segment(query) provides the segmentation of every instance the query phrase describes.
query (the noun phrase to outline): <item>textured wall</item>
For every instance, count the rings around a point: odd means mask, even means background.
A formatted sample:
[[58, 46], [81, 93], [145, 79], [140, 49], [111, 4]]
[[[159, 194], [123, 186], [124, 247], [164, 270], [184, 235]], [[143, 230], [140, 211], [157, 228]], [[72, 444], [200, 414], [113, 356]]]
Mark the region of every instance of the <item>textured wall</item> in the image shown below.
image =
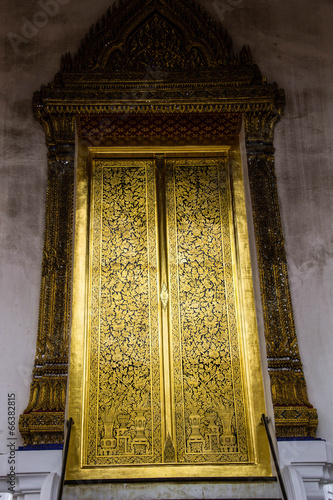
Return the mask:
[[[210, 12], [221, 19], [232, 37], [237, 51], [245, 43], [250, 44], [255, 60], [269, 81], [276, 81], [286, 91], [287, 104], [284, 116], [276, 129], [276, 171], [286, 245], [297, 333], [308, 386], [310, 400], [319, 411], [318, 436], [333, 441], [331, 381], [333, 377], [331, 358], [333, 338], [330, 334], [333, 323], [332, 290], [333, 258], [332, 212], [333, 198], [331, 192], [333, 186], [331, 134], [333, 130], [333, 116], [330, 112], [333, 65], [332, 42], [333, 6], [331, 0], [280, 0], [201, 0]], [[0, 292], [1, 296], [0, 437], [0, 453], [6, 450], [7, 391], [16, 393], [18, 416], [27, 404], [36, 342], [39, 290], [44, 222], [44, 209], [46, 182], [46, 150], [43, 131], [32, 116], [31, 107], [32, 92], [51, 80], [59, 68], [61, 54], [68, 51], [75, 52], [81, 39], [112, 2], [108, 0], [56, 0], [48, 4], [49, 14], [41, 15], [43, 1], [1, 0], [2, 17], [0, 55], [1, 76], [0, 133], [1, 162], [0, 199]]]
[[290, 2], [252, 1], [241, 4], [231, 12], [225, 14], [225, 24], [231, 34], [236, 48], [245, 42], [250, 45], [255, 60], [268, 81], [276, 81], [286, 92], [287, 102], [284, 115], [276, 129], [275, 139], [278, 188], [287, 255], [296, 328], [308, 389], [310, 402], [318, 409], [319, 419], [318, 437], [333, 441], [332, 411], [333, 401], [331, 383], [333, 372], [331, 357], [333, 350], [333, 337], [331, 333], [333, 322], [332, 292], [333, 264], [333, 225], [332, 221], [333, 197], [332, 143], [333, 117], [331, 112], [333, 70], [332, 37], [333, 5], [330, 0], [316, 2], [295, 0]]

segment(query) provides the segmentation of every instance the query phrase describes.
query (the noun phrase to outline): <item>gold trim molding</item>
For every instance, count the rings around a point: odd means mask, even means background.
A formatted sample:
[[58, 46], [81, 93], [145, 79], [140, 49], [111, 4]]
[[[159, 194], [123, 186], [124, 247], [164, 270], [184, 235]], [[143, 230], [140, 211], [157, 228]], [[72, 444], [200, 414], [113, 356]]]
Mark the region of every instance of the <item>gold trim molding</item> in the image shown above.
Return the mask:
[[267, 353], [278, 436], [301, 437], [315, 436], [317, 413], [308, 400], [294, 324], [276, 185], [273, 141], [275, 124], [279, 121], [285, 102], [284, 92], [274, 83], [269, 85], [253, 61], [249, 47], [243, 47], [239, 54], [233, 54], [231, 40], [225, 28], [191, 0], [128, 0], [117, 7], [113, 6], [88, 33], [75, 56], [66, 53], [62, 60], [61, 69], [52, 82], [33, 94], [33, 108], [35, 116], [44, 129], [48, 148], [48, 177], [44, 247], [37, 346], [29, 404], [20, 419], [20, 430], [26, 444], [58, 443], [62, 441], [67, 383], [72, 267], [73, 212], [75, 133], [92, 146], [129, 145], [167, 145], [175, 138], [183, 144], [201, 144], [228, 143], [239, 134], [242, 118], [244, 126], [264, 318]]
[[[79, 140], [77, 171], [71, 348], [68, 411], [75, 421], [66, 477], [70, 480], [107, 479], [111, 475], [115, 479], [170, 477], [271, 477], [270, 459], [267, 439], [260, 421], [265, 408], [248, 241], [242, 169], [239, 145], [207, 147], [172, 147], [138, 148], [85, 147]], [[120, 221], [121, 231], [117, 231], [119, 216], [115, 215], [108, 200], [110, 185], [112, 201], [125, 179], [133, 184], [130, 207], [126, 207], [126, 238], [124, 247], [142, 237], [142, 232], [149, 232], [147, 249], [129, 258], [135, 269], [142, 267], [149, 272], [148, 294], [142, 292], [146, 282], [144, 273], [137, 273], [136, 284], [131, 283], [131, 297], [125, 317], [117, 312], [126, 302], [126, 291], [119, 282], [126, 279], [126, 256], [122, 252], [124, 218]], [[205, 211], [207, 219], [214, 213], [221, 219], [221, 233], [210, 225], [208, 247], [205, 235], [187, 250], [186, 241], [192, 232], [178, 226], [176, 212], [184, 203], [187, 208], [194, 206]], [[206, 264], [200, 259], [201, 276], [197, 278], [197, 287], [180, 298], [184, 277], [180, 279], [182, 265], [175, 255], [181, 250], [188, 276], [189, 261], [196, 267], [196, 255], [201, 244], [204, 249]], [[126, 354], [131, 351], [131, 362], [140, 366], [132, 349], [137, 344], [138, 359], [145, 359], [146, 372], [140, 368], [140, 387], [146, 388], [139, 394], [133, 378], [128, 376]], [[131, 445], [135, 412], [145, 419], [146, 433], [141, 435], [143, 450]], [[153, 319], [136, 331], [129, 326], [137, 306]], [[138, 191], [150, 194], [141, 206], [140, 217], [145, 222], [132, 232], [129, 228], [138, 217], [135, 201]], [[222, 320], [206, 322], [212, 303], [225, 307]], [[112, 271], [119, 249], [122, 272]], [[113, 279], [125, 301], [115, 299]], [[220, 250], [224, 269], [215, 275]], [[146, 338], [150, 338], [149, 354], [141, 354]], [[202, 411], [209, 406], [205, 414], [210, 430], [204, 430]], [[221, 428], [214, 423], [223, 421], [224, 437], [216, 438]], [[217, 198], [211, 195], [212, 185], [221, 187]], [[139, 304], [132, 297], [138, 289], [143, 302]], [[193, 228], [201, 228], [202, 215], [198, 215]], [[117, 215], [121, 208], [127, 194], [117, 202]], [[226, 369], [228, 382], [218, 382]], [[109, 241], [117, 234], [117, 243], [110, 248]], [[210, 171], [209, 176], [201, 183], [203, 173]], [[111, 360], [100, 363], [110, 352]], [[136, 401], [145, 401], [140, 411]], [[102, 320], [106, 306], [108, 321]], [[184, 176], [191, 181], [184, 188]], [[212, 281], [205, 289], [207, 275]], [[96, 381], [104, 379], [104, 389]], [[140, 330], [140, 343], [134, 340]], [[130, 434], [126, 426], [130, 421], [132, 425]], [[228, 297], [226, 306], [222, 289]], [[196, 305], [193, 312], [190, 296]], [[124, 392], [123, 373], [127, 384]], [[112, 371], [111, 389], [108, 382]], [[106, 295], [103, 283], [108, 283]], [[235, 159], [231, 165], [229, 154]], [[217, 199], [219, 209], [215, 213]]]

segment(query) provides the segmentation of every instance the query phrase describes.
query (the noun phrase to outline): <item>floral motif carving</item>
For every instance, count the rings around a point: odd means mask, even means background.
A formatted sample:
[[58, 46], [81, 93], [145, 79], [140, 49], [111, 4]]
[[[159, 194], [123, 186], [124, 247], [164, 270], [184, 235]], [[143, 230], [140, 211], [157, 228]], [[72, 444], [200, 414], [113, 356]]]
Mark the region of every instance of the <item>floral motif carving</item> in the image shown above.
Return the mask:
[[118, 50], [113, 53], [106, 67], [113, 72], [133, 71], [143, 71], [150, 66], [153, 70], [168, 71], [191, 69], [202, 67], [206, 65], [205, 59], [199, 47], [191, 47], [187, 50], [177, 29], [166, 20], [156, 13], [135, 33], [129, 39], [125, 51]]
[[161, 452], [160, 437], [160, 411], [157, 324], [157, 287], [156, 276], [150, 276], [150, 265], [156, 268], [154, 250], [156, 246], [156, 235], [154, 203], [154, 169], [151, 161], [139, 160], [131, 162], [119, 161], [114, 163], [97, 161], [94, 168], [93, 205], [92, 209], [93, 239], [91, 273], [92, 283], [90, 359], [89, 424], [87, 434], [88, 449], [87, 464], [132, 463], [138, 460], [156, 462]]
[[[174, 355], [176, 386], [176, 397], [178, 460], [186, 462], [206, 461], [246, 461], [248, 457], [244, 401], [239, 350], [238, 328], [235, 311], [234, 283], [230, 236], [230, 195], [227, 174], [223, 160], [205, 159], [200, 160], [168, 160], [168, 180], [169, 220], [171, 281], [172, 285], [171, 300], [174, 316], [180, 318], [174, 323], [173, 344], [180, 351]], [[181, 324], [179, 331], [175, 324]]]
[[[80, 138], [93, 144], [156, 141], [156, 122], [150, 118], [155, 116], [160, 130], [157, 140], [190, 142], [219, 140], [239, 133], [241, 113], [245, 113], [245, 125], [254, 217], [258, 251], [261, 288], [265, 312], [267, 347], [271, 355], [270, 362], [273, 397], [276, 405], [277, 430], [280, 435], [314, 435], [317, 422], [316, 412], [307, 400], [306, 389], [293, 323], [287, 272], [279, 212], [274, 171], [273, 132], [284, 108], [284, 92], [275, 84], [267, 83], [254, 63], [249, 48], [245, 46], [239, 54], [233, 54], [230, 38], [225, 28], [189, 0], [130, 0], [118, 7], [112, 7], [84, 38], [76, 55], [67, 54], [63, 57], [61, 69], [52, 82], [33, 95], [33, 113], [44, 129], [49, 152], [49, 174], [46, 209], [46, 224], [40, 302], [40, 314], [36, 355], [29, 405], [20, 419], [20, 430], [27, 444], [62, 442], [62, 421], [64, 417], [68, 354], [68, 341], [72, 248], [74, 172], [73, 163], [76, 120]], [[288, 366], [288, 392], [283, 391], [275, 368], [286, 369], [281, 360], [281, 345], [278, 330], [279, 318], [283, 318], [283, 333], [291, 360]], [[267, 190], [272, 217], [266, 220], [268, 231], [263, 230], [261, 200]], [[301, 418], [292, 411], [295, 400], [303, 402]], [[150, 52], [142, 52], [143, 40], [150, 41]], [[162, 31], [171, 35], [172, 43], [168, 47]], [[98, 423], [102, 440], [104, 425], [102, 417]], [[214, 425], [219, 425], [220, 417], [216, 417]]]

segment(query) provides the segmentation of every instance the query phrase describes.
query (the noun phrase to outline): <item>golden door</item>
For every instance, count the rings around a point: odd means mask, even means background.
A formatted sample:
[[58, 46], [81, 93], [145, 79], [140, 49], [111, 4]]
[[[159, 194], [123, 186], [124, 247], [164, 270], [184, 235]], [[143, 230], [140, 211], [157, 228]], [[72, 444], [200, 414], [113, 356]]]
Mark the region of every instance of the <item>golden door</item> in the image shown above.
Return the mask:
[[[70, 457], [69, 478], [200, 476], [214, 476], [233, 470], [232, 475], [265, 474], [269, 472], [267, 449], [258, 450], [257, 428], [260, 408], [254, 409], [255, 399], [264, 410], [258, 349], [247, 343], [241, 306], [242, 287], [237, 256], [239, 252], [235, 231], [233, 190], [225, 153], [213, 156], [178, 156], [162, 154], [133, 158], [94, 158], [86, 184], [87, 240], [84, 271], [85, 334], [81, 349], [72, 345], [71, 370], [80, 381], [79, 386], [70, 373], [70, 414], [77, 422], [76, 450]], [[246, 371], [247, 363], [253, 363], [254, 357], [257, 368], [256, 395], [252, 398], [251, 375]], [[74, 306], [74, 336], [79, 329]], [[74, 364], [81, 352], [83, 359], [79, 369]], [[74, 303], [78, 279], [74, 275]]]

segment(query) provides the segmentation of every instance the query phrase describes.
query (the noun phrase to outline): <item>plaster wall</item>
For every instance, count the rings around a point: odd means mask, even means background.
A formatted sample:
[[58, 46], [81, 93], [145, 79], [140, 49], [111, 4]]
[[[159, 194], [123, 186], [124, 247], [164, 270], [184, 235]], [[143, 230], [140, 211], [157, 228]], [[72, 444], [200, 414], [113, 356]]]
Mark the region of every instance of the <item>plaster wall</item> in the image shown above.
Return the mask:
[[[333, 324], [332, 290], [333, 266], [333, 236], [331, 215], [333, 206], [332, 142], [333, 118], [330, 108], [332, 97], [333, 63], [332, 43], [333, 7], [331, 0], [218, 0], [200, 0], [213, 15], [221, 19], [232, 38], [237, 51], [245, 43], [250, 45], [255, 60], [269, 82], [276, 81], [286, 91], [287, 107], [275, 133], [276, 169], [283, 227], [285, 238], [296, 327], [310, 400], [319, 412], [318, 437], [333, 441], [332, 409], [333, 399], [331, 394], [333, 338], [331, 331]], [[0, 453], [5, 453], [7, 440], [7, 393], [16, 393], [16, 418], [27, 405], [36, 344], [39, 294], [44, 224], [47, 153], [43, 131], [32, 115], [31, 106], [32, 92], [52, 80], [59, 68], [61, 53], [76, 51], [82, 38], [93, 24], [108, 8], [113, 0], [49, 0], [55, 7], [52, 13], [41, 17], [46, 0], [1, 0], [0, 91], [0, 312], [0, 382]], [[17, 445], [22, 444], [17, 426]], [[26, 37], [21, 42], [12, 34]], [[32, 20], [38, 27], [30, 28]]]

